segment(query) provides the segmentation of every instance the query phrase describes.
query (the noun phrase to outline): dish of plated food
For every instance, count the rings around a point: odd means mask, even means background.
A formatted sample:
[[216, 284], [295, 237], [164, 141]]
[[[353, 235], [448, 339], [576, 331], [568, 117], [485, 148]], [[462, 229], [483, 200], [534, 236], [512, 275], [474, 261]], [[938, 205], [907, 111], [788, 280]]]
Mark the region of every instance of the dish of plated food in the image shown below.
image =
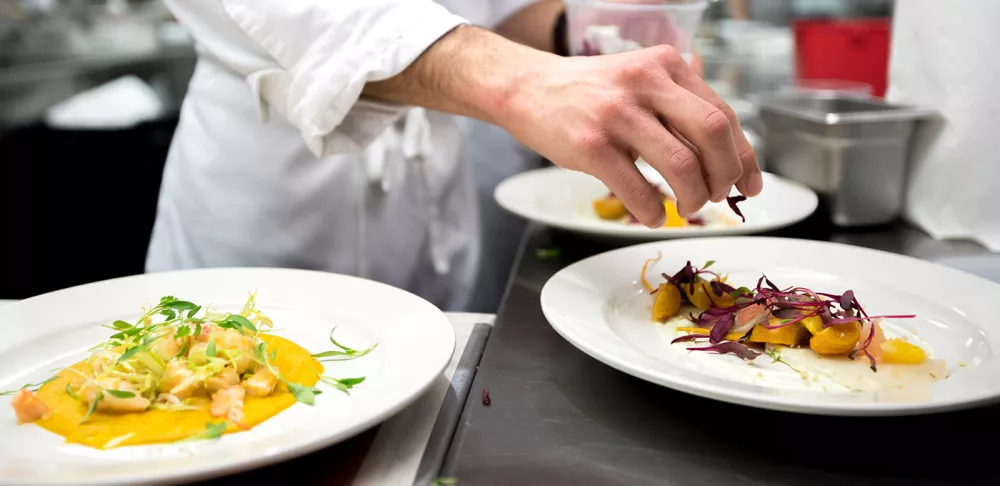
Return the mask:
[[[740, 195], [728, 197], [726, 201], [730, 209], [739, 219], [714, 211], [703, 210], [685, 217], [680, 215], [677, 207], [676, 200], [672, 195], [661, 189], [662, 200], [667, 217], [663, 225], [664, 228], [681, 228], [689, 226], [710, 226], [730, 227], [747, 222], [738, 205], [741, 202], [746, 200], [745, 196]], [[630, 225], [638, 225], [642, 224], [628, 210], [620, 199], [613, 193], [609, 193], [603, 197], [593, 201], [594, 212], [601, 220], [618, 222]]]
[[535, 222], [582, 234], [615, 239], [662, 239], [717, 235], [749, 234], [772, 230], [793, 224], [806, 218], [816, 210], [818, 199], [816, 193], [804, 186], [767, 173], [763, 173], [765, 190], [758, 196], [746, 199], [734, 191], [726, 201], [717, 203], [710, 202], [693, 214], [681, 218], [667, 182], [656, 170], [640, 159], [636, 166], [649, 182], [660, 189], [667, 217], [663, 227], [649, 228], [632, 218], [623, 203], [600, 180], [584, 173], [553, 167], [532, 170], [515, 175], [503, 181], [495, 190], [495, 197], [500, 206], [513, 213]]
[[398, 288], [361, 278], [318, 271], [274, 268], [206, 268], [135, 275], [67, 288], [0, 306], [0, 322], [9, 324], [0, 343], [0, 451], [0, 484], [126, 485], [204, 480], [289, 459], [344, 441], [396, 415], [438, 381], [455, 353], [455, 331], [447, 316], [430, 302]]
[[1000, 284], [915, 258], [850, 245], [799, 239], [768, 237], [712, 237], [659, 241], [615, 249], [575, 262], [554, 274], [541, 289], [541, 310], [552, 328], [572, 345], [606, 365], [646, 381], [705, 398], [766, 409], [825, 415], [882, 416], [940, 412], [1000, 401], [1000, 386], [994, 378], [1000, 367], [994, 350], [1000, 347], [1000, 332], [988, 303], [1000, 299]]
[[752, 287], [734, 285], [725, 274], [713, 271], [715, 261], [708, 261], [699, 268], [689, 262], [672, 275], [662, 274], [662, 281], [654, 286], [647, 278], [646, 268], [660, 259], [658, 255], [643, 265], [640, 281], [650, 295], [651, 319], [677, 333], [670, 344], [683, 346], [687, 351], [731, 355], [748, 362], [756, 361], [764, 355], [799, 374], [806, 380], [818, 381], [821, 375], [831, 383], [850, 391], [875, 391], [887, 388], [903, 389], [945, 379], [948, 373], [945, 361], [933, 358], [908, 332], [888, 337], [883, 325], [888, 321], [911, 319], [916, 315], [869, 315], [852, 289], [830, 293], [799, 286], [779, 287], [763, 274]]
[[106, 341], [94, 345], [88, 358], [65, 368], [43, 382], [0, 393], [12, 396], [11, 406], [19, 424], [35, 424], [74, 443], [98, 449], [216, 438], [224, 434], [250, 430], [296, 403], [313, 406], [325, 389], [349, 394], [351, 389], [365, 381], [365, 377], [335, 377], [328, 375], [322, 363], [362, 358], [375, 349], [377, 344], [358, 351], [338, 342], [331, 329], [329, 350], [312, 353], [292, 341], [275, 335], [273, 321], [258, 308], [252, 292], [240, 313], [222, 312], [171, 296], [162, 297], [156, 305], [143, 307], [142, 316], [132, 323], [120, 319], [105, 325], [111, 333]]

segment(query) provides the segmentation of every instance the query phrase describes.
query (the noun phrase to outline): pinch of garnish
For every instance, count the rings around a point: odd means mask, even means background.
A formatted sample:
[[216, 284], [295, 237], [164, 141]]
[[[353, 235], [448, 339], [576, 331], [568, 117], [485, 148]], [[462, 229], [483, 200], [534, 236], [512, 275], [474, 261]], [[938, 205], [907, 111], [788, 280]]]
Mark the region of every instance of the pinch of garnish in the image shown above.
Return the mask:
[[81, 419], [79, 423], [82, 424], [93, 414], [97, 407], [99, 402], [104, 399], [104, 395], [102, 391], [98, 391], [98, 392], [94, 399], [91, 403], [85, 415]]
[[43, 385], [52, 381], [59, 376], [56, 375], [36, 384], [26, 384], [17, 389], [0, 392], [0, 396], [5, 396], [14, 394], [21, 390], [25, 390], [26, 389], [32, 392], [36, 391]]
[[688, 334], [686, 335], [680, 336], [672, 340], [670, 344], [673, 344], [691, 341], [696, 341], [700, 339], [709, 339], [709, 336], [700, 334]]
[[734, 323], [734, 313], [728, 313], [719, 318], [712, 327], [710, 334], [710, 342], [714, 344], [720, 343], [725, 337], [732, 327]]
[[481, 396], [481, 398], [483, 405], [487, 406], [491, 405], [491, 399], [489, 391], [485, 389], [482, 389]]
[[655, 287], [650, 284], [646, 277], [647, 269], [650, 263], [655, 263], [659, 261], [662, 257], [662, 253], [657, 251], [657, 256], [653, 258], [647, 259], [643, 264], [640, 277], [640, 281], [642, 285], [646, 291], [651, 293], [655, 291]]
[[222, 421], [224, 422], [214, 423], [209, 422], [205, 424], [205, 430], [188, 438], [177, 441], [174, 444], [186, 443], [195, 441], [210, 440], [217, 439], [222, 436], [227, 429], [229, 425], [228, 421]]
[[752, 349], [746, 345], [742, 343], [734, 341], [726, 341], [704, 347], [687, 348], [688, 351], [705, 351], [720, 354], [731, 354], [745, 360], [753, 360], [762, 354]]
[[330, 358], [321, 360], [322, 362], [331, 361], [345, 361], [360, 358], [375, 349], [378, 345], [377, 343], [366, 349], [360, 351], [348, 347], [341, 344], [334, 339], [333, 334], [337, 327], [335, 326], [331, 331], [329, 335], [329, 339], [333, 345], [340, 349], [313, 354], [311, 356], [318, 359], [323, 358]]
[[745, 201], [747, 199], [746, 196], [740, 195], [735, 196], [731, 196], [727, 198], [727, 203], [734, 213], [738, 215], [745, 224], [746, 219], [738, 206], [738, 203]]

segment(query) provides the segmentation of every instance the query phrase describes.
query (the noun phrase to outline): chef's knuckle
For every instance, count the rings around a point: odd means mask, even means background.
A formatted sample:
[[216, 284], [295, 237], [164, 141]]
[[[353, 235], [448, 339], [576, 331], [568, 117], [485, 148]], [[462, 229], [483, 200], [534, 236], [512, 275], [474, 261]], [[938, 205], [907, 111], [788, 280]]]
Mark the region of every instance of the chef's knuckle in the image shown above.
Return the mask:
[[716, 108], [730, 121], [731, 127], [733, 123], [738, 123], [738, 118], [735, 112], [729, 105], [722, 101]]
[[699, 161], [694, 152], [686, 147], [677, 147], [670, 152], [667, 158], [667, 163], [673, 173], [681, 179], [686, 180], [700, 174], [701, 169]]
[[711, 140], [718, 141], [725, 139], [730, 133], [732, 128], [728, 117], [721, 111], [717, 109], [712, 109], [705, 114], [702, 121], [702, 125], [704, 130]]
[[726, 186], [731, 186], [741, 179], [743, 175], [743, 169], [741, 163], [737, 160], [735, 160], [724, 167], [722, 177]]
[[672, 69], [679, 67], [682, 65], [687, 66], [677, 49], [668, 45], [658, 45], [650, 49], [651, 55], [659, 65]]
[[742, 150], [739, 155], [739, 159], [744, 163], [752, 165], [757, 165], [758, 163], [756, 152], [752, 146], [747, 142]]
[[577, 143], [580, 148], [589, 157], [599, 158], [606, 155], [611, 146], [610, 140], [606, 133], [598, 129], [584, 129], [578, 137]]
[[622, 94], [617, 94], [600, 99], [597, 106], [597, 116], [602, 123], [607, 123], [618, 119], [626, 115], [628, 110], [629, 102], [626, 95]]
[[625, 85], [634, 87], [645, 86], [656, 81], [662, 77], [663, 67], [656, 62], [655, 58], [644, 57], [633, 61], [623, 66], [619, 73], [620, 79]]
[[623, 193], [617, 195], [628, 204], [641, 210], [641, 206], [636, 206], [644, 201], [650, 196], [649, 191], [650, 189], [648, 184], [639, 184], [633, 179], [627, 171], [633, 170], [625, 164], [615, 164], [613, 171], [613, 176], [616, 180], [623, 181], [620, 191]]

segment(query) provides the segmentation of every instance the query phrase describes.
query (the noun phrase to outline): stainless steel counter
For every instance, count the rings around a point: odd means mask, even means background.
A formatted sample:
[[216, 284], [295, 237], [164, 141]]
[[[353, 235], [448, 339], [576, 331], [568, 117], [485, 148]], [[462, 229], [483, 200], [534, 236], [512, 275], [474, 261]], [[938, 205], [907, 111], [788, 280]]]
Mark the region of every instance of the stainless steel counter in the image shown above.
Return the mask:
[[[520, 255], [442, 475], [455, 477], [462, 486], [526, 484], [565, 485], [784, 485], [799, 484], [860, 485], [1000, 484], [1000, 471], [994, 466], [992, 448], [969, 443], [988, 440], [1000, 431], [1000, 406], [939, 415], [878, 419], [821, 417], [772, 412], [721, 403], [676, 392], [627, 375], [602, 364], [574, 348], [551, 328], [540, 311], [539, 292], [550, 275], [573, 262], [611, 247], [533, 226], [525, 236]], [[987, 252], [973, 243], [935, 241], [920, 231], [904, 225], [843, 231], [830, 228], [821, 214], [795, 227], [770, 235], [825, 240], [868, 247], [930, 259]], [[556, 247], [563, 251], [557, 259], [540, 259], [536, 250]], [[485, 407], [477, 390], [489, 389], [492, 404]]]

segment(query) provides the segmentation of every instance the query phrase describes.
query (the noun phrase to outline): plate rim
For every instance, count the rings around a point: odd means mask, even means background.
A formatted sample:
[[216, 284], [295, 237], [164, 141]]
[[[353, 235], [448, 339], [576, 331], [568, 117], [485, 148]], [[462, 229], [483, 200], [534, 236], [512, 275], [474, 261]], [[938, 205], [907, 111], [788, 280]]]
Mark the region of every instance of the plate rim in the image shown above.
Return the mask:
[[386, 421], [421, 398], [444, 372], [454, 355], [456, 343], [456, 333], [450, 320], [442, 310], [422, 297], [403, 289], [374, 280], [351, 275], [315, 270], [280, 267], [249, 267], [227, 266], [172, 270], [130, 275], [81, 284], [14, 301], [0, 307], [0, 314], [16, 312], [17, 308], [44, 298], [53, 298], [82, 288], [149, 278], [175, 277], [181, 275], [231, 272], [236, 271], [269, 273], [290, 275], [305, 274], [349, 282], [360, 282], [382, 288], [388, 292], [408, 294], [435, 312], [434, 320], [448, 338], [449, 345], [441, 349], [450, 349], [449, 353], [428, 361], [428, 374], [409, 396], [386, 408], [382, 412], [344, 428], [338, 434], [328, 434], [318, 438], [289, 446], [273, 453], [230, 460], [216, 466], [204, 466], [171, 470], [166, 473], [152, 473], [142, 476], [131, 476], [109, 479], [89, 478], [71, 483], [43, 478], [26, 481], [0, 476], [0, 484], [59, 485], [71, 484], [77, 486], [143, 484], [181, 484], [199, 480], [208, 480], [272, 465], [309, 454], [348, 440]]
[[[970, 273], [907, 255], [866, 247], [827, 241], [780, 237], [750, 236], [707, 236], [695, 238], [666, 240], [640, 243], [610, 250], [579, 260], [561, 269], [550, 277], [542, 287], [539, 298], [541, 309], [546, 320], [557, 333], [581, 352], [621, 372], [657, 385], [704, 398], [747, 407], [808, 415], [830, 416], [885, 417], [893, 416], [926, 415], [969, 409], [1000, 402], [1000, 391], [988, 396], [977, 399], [939, 403], [930, 405], [918, 403], [895, 403], [891, 406], [873, 407], [868, 403], [792, 402], [768, 395], [746, 396], [740, 393], [727, 392], [724, 388], [711, 385], [697, 385], [681, 379], [658, 377], [639, 366], [609, 354], [598, 346], [593, 346], [575, 334], [572, 327], [557, 316], [551, 302], [547, 302], [546, 295], [551, 295], [553, 286], [559, 284], [557, 277], [565, 278], [572, 270], [613, 254], [630, 252], [643, 248], [654, 248], [672, 244], [696, 244], [700, 241], [711, 240], [744, 240], [780, 242], [842, 249], [897, 259], [899, 261], [934, 267], [950, 273], [956, 273], [981, 285], [986, 285], [1000, 291], [1000, 284]], [[634, 347], [608, 328], [608, 335], [630, 349]]]
[[552, 166], [528, 170], [506, 178], [494, 188], [493, 199], [508, 212], [527, 220], [555, 228], [576, 233], [605, 237], [610, 237], [641, 241], [658, 241], [685, 238], [750, 235], [774, 230], [794, 225], [812, 216], [819, 207], [819, 196], [814, 190], [803, 184], [780, 176], [770, 172], [763, 171], [764, 177], [769, 178], [778, 183], [802, 191], [810, 201], [800, 207], [807, 208], [794, 217], [781, 221], [765, 224], [744, 223], [738, 226], [714, 228], [691, 227], [679, 228], [649, 228], [639, 225], [632, 226], [609, 223], [589, 225], [582, 223], [568, 222], [563, 219], [534, 214], [529, 214], [512, 201], [511, 188], [521, 180], [531, 177], [538, 177], [549, 173], [553, 174], [564, 172], [586, 174], [582, 172], [557, 166]]

